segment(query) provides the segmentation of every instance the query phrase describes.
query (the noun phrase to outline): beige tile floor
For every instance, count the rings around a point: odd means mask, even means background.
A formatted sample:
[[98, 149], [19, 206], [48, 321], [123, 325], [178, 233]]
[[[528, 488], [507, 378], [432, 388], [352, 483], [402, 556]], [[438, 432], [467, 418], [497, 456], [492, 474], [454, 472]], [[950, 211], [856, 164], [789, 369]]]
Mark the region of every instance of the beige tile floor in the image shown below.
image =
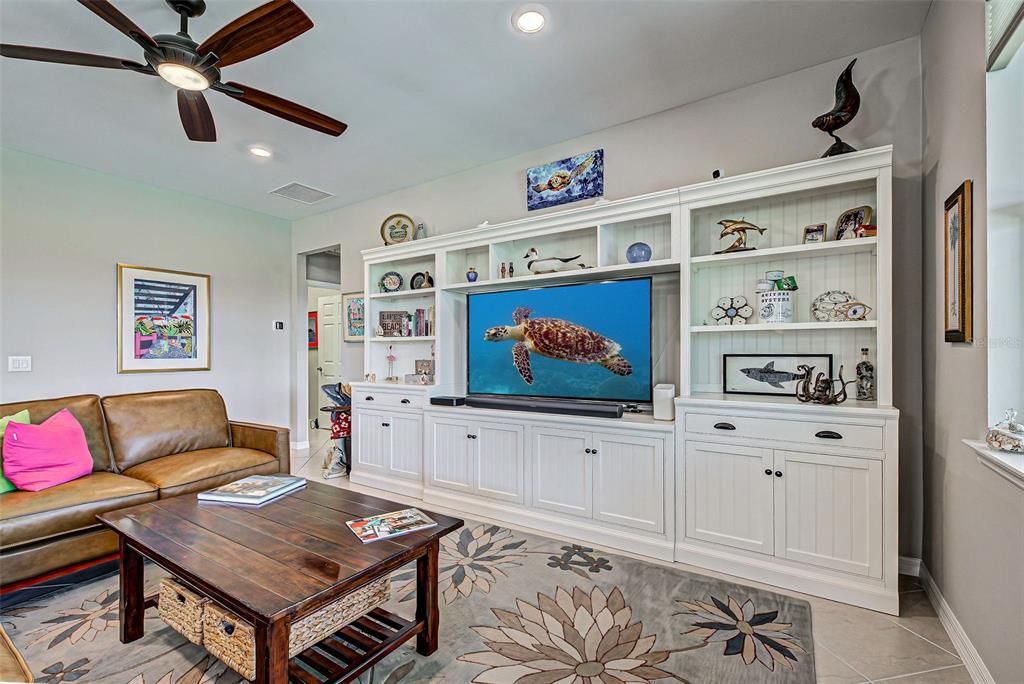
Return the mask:
[[[897, 617], [793, 592], [781, 591], [805, 599], [811, 603], [817, 678], [819, 684], [860, 684], [878, 682], [897, 684], [971, 684], [971, 680], [918, 580], [908, 576], [901, 576], [900, 597], [901, 615]], [[323, 458], [332, 445], [325, 430], [311, 436], [311, 449], [292, 451], [292, 472], [312, 480], [346, 488], [353, 488], [400, 502], [412, 502], [404, 497], [350, 484], [346, 477], [323, 481], [320, 470]], [[721, 577], [718, 573], [683, 565], [690, 572]], [[730, 581], [780, 591], [773, 587], [729, 577]], [[459, 515], [458, 511], [435, 507], [439, 512]], [[666, 564], [660, 561], [643, 558], [650, 562]], [[543, 531], [524, 529], [542, 535]], [[614, 550], [621, 555], [638, 556]]]

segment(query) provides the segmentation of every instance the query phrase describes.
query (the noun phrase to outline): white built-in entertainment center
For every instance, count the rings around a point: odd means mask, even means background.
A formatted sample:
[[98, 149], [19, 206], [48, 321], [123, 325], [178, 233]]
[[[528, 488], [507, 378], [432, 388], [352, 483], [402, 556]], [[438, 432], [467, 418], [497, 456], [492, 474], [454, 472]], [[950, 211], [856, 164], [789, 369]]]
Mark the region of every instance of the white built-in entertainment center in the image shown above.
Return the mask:
[[[895, 614], [898, 610], [898, 412], [892, 405], [892, 207], [891, 146], [702, 183], [365, 251], [365, 368], [377, 381], [353, 383], [353, 482], [565, 538], [705, 568]], [[674, 421], [662, 421], [645, 412], [614, 419], [430, 404], [430, 398], [467, 393], [467, 294], [642, 276], [652, 277], [652, 381], [676, 385]], [[794, 397], [723, 393], [722, 354], [830, 354], [851, 380], [862, 348], [870, 349], [875, 368], [877, 401], [849, 400], [839, 405], [802, 404]], [[797, 276], [792, 323], [717, 325], [709, 313], [720, 298], [743, 295], [754, 302], [754, 282], [769, 268]], [[805, 225], [834, 222], [845, 210], [864, 205], [873, 207], [877, 236], [804, 244]], [[432, 336], [378, 337], [372, 333], [381, 311], [432, 309], [436, 323]], [[871, 309], [865, 320], [813, 321], [809, 305], [818, 294], [834, 290], [854, 292]], [[579, 255], [588, 268], [533, 276], [522, 260], [530, 247], [549, 255]], [[742, 219], [768, 230], [748, 237], [755, 250], [721, 253], [720, 221]], [[392, 270], [404, 276], [429, 270], [434, 287], [383, 293], [378, 284]], [[628, 263], [625, 248], [640, 240], [652, 248], [649, 261]], [[434, 359], [433, 383], [415, 383], [416, 360]], [[515, 263], [514, 277], [500, 277], [503, 261]], [[474, 283], [466, 279], [470, 266], [480, 274]], [[389, 374], [413, 382], [384, 383]]]

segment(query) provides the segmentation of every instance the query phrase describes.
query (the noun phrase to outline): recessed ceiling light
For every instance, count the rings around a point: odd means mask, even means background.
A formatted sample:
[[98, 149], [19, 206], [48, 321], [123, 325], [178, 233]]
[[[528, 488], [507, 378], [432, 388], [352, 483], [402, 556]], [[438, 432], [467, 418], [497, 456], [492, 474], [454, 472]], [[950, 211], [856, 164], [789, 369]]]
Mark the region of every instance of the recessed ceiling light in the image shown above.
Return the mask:
[[253, 145], [248, 148], [249, 153], [254, 156], [260, 158], [270, 158], [272, 155], [272, 151], [264, 147], [256, 145]]
[[181, 89], [195, 91], [201, 91], [207, 89], [210, 85], [209, 80], [203, 75], [197, 71], [187, 66], [171, 63], [162, 63], [157, 66], [157, 72], [164, 80]]
[[519, 31], [523, 33], [530, 34], [536, 33], [542, 30], [546, 23], [546, 17], [542, 10], [539, 6], [529, 6], [520, 9], [513, 15], [512, 20], [513, 26]]

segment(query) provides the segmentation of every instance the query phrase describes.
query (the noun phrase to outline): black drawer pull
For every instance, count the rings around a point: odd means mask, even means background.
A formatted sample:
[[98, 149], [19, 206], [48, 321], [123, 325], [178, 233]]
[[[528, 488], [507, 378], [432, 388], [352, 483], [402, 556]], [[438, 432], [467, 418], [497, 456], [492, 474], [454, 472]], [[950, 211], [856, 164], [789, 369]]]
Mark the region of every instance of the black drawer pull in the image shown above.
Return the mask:
[[370, 395], [369, 395], [365, 397], [365, 401], [374, 401], [374, 397]]
[[175, 597], [178, 602], [184, 604], [186, 601], [185, 597], [180, 593], [175, 593]]
[[764, 470], [765, 474], [765, 475], [770, 476], [774, 473], [773, 472], [771, 468], [768, 468]]
[[784, 477], [783, 476], [783, 472], [779, 470], [774, 471], [774, 475], [778, 478]]
[[405, 404], [409, 404], [412, 402], [408, 399], [406, 398], [402, 398], [400, 403]]
[[728, 431], [736, 430], [736, 428], [733, 424], [726, 422], [717, 422], [713, 427], [719, 430], [730, 430]]
[[841, 439], [843, 438], [841, 434], [837, 432], [829, 430], [823, 430], [825, 431], [820, 431], [815, 434], [816, 438], [827, 439]]
[[477, 439], [477, 435], [471, 434], [467, 434], [467, 439]]
[[385, 427], [390, 427], [390, 423], [381, 423], [381, 426], [387, 428]]

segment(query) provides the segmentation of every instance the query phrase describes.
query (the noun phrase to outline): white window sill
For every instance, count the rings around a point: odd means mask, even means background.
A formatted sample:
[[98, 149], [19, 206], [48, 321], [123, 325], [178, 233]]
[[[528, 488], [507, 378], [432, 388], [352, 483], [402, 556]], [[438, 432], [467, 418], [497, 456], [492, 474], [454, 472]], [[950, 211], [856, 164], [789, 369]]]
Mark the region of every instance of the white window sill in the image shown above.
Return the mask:
[[966, 440], [962, 441], [978, 453], [978, 461], [1005, 479], [1024, 490], [1024, 454], [1020, 454], [991, 449], [984, 441]]

